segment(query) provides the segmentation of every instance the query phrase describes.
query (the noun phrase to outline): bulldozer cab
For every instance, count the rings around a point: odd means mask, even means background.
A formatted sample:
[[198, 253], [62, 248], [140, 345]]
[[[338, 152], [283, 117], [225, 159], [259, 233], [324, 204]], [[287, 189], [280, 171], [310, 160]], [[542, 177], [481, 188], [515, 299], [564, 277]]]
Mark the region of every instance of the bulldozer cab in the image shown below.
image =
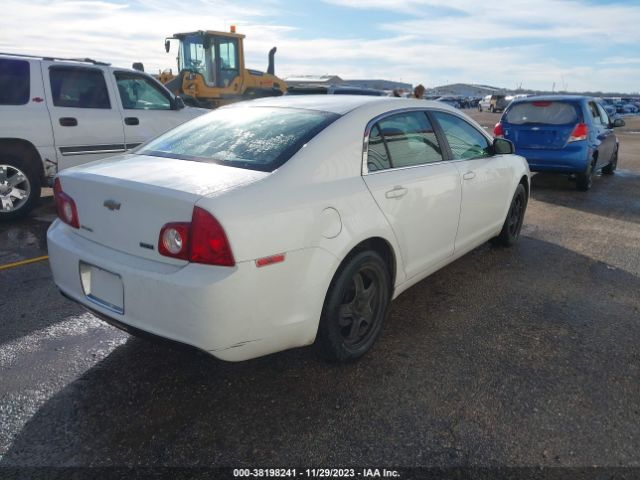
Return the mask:
[[286, 83], [274, 75], [274, 56], [277, 48], [272, 48], [268, 55], [269, 62], [266, 72], [245, 68], [243, 44], [244, 35], [235, 32], [235, 27], [231, 26], [231, 32], [224, 32], [204, 30], [177, 34], [165, 39], [165, 51], [170, 52], [172, 40], [179, 41], [178, 58], [178, 73], [175, 77], [171, 71], [160, 72], [158, 79], [174, 93], [181, 96], [188, 105], [210, 108], [215, 108], [232, 102], [268, 96], [282, 95], [287, 89]]
[[177, 39], [180, 43], [178, 55], [178, 63], [179, 71], [187, 71], [201, 75], [207, 87], [225, 88], [230, 86], [243, 69], [242, 46], [243, 35], [231, 33], [199, 31], [195, 32], [176, 34], [165, 41], [165, 46], [168, 52], [171, 39]]

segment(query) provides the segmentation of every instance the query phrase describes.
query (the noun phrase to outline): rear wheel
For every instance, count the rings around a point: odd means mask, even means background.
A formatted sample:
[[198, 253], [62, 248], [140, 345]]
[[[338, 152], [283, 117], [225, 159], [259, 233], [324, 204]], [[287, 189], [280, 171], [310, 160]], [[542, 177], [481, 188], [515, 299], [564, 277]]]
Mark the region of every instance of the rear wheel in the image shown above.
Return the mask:
[[516, 189], [506, 218], [501, 231], [499, 235], [491, 239], [491, 243], [495, 245], [504, 246], [508, 247], [514, 245], [519, 237], [520, 231], [522, 226], [527, 204], [527, 197], [525, 187], [520, 183]]
[[618, 151], [616, 150], [609, 164], [608, 164], [602, 168], [602, 173], [606, 175], [610, 175], [614, 174], [615, 170], [617, 169], [618, 157]]
[[324, 304], [315, 345], [321, 356], [330, 361], [339, 362], [347, 362], [359, 358], [369, 350], [379, 335], [385, 318], [391, 295], [391, 282], [388, 267], [379, 254], [374, 251], [363, 251], [353, 256], [338, 272], [332, 281]]
[[4, 154], [0, 153], [0, 221], [13, 220], [23, 217], [34, 207], [40, 196], [41, 183], [40, 178], [29, 166], [28, 162], [12, 154]]
[[589, 191], [592, 185], [593, 175], [593, 163], [590, 163], [586, 172], [576, 175], [576, 188], [580, 191]]

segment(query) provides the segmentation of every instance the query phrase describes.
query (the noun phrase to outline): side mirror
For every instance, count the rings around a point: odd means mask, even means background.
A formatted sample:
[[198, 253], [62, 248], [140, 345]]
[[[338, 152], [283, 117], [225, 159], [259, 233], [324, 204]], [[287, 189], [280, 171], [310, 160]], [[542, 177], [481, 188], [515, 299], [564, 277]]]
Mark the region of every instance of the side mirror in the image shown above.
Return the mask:
[[612, 125], [613, 128], [622, 127], [626, 125], [625, 121], [623, 119], [619, 118], [618, 118], [616, 119], [615, 119]]
[[186, 107], [183, 99], [179, 96], [175, 96], [174, 99], [172, 103], [172, 109], [175, 110], [180, 110]]
[[165, 50], [168, 54], [170, 50], [170, 42], [167, 38], [165, 41]]
[[495, 138], [493, 142], [493, 150], [494, 154], [499, 155], [508, 154], [512, 154], [516, 151], [512, 142], [503, 138]]

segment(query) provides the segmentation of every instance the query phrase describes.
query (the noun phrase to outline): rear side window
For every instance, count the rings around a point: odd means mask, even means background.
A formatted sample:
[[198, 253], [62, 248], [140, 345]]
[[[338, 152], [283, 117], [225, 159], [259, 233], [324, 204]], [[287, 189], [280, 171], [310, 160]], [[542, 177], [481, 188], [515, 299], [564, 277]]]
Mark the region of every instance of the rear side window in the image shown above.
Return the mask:
[[0, 59], [0, 105], [23, 105], [28, 103], [30, 94], [30, 67], [28, 62], [23, 60], [5, 59]]
[[288, 108], [256, 107], [236, 107], [219, 109], [195, 119], [153, 140], [136, 153], [205, 162], [263, 171], [273, 171], [294, 155], [299, 149], [340, 115], [327, 112]]
[[101, 109], [108, 109], [111, 107], [106, 84], [104, 76], [101, 70], [84, 68], [51, 67], [50, 70], [50, 80], [53, 104], [58, 107], [90, 108]]
[[369, 140], [367, 156], [367, 167], [370, 172], [387, 169], [391, 167], [388, 153], [379, 129], [376, 125], [371, 130], [369, 137]]
[[505, 116], [505, 122], [513, 125], [536, 124], [561, 125], [574, 123], [578, 123], [578, 116], [575, 105], [569, 102], [547, 101], [533, 101], [513, 104]]
[[[390, 168], [397, 168], [420, 165], [442, 161], [442, 153], [432, 126], [424, 112], [407, 112], [387, 117], [379, 121], [375, 127], [382, 138], [388, 155]], [[374, 159], [377, 154], [382, 154], [381, 148], [374, 144], [373, 147]], [[369, 152], [372, 150], [370, 145]]]

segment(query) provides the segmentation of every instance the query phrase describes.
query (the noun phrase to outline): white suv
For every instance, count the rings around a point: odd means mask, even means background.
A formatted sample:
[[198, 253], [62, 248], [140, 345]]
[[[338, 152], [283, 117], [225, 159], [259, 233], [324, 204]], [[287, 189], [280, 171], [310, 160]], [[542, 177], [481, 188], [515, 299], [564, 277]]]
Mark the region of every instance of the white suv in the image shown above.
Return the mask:
[[61, 170], [126, 151], [190, 119], [207, 112], [207, 110], [185, 107], [181, 98], [175, 96], [154, 78], [140, 71], [115, 67], [88, 59], [74, 60], [4, 54], [0, 54], [0, 221], [22, 217], [34, 206], [40, 196], [41, 186], [51, 184], [54, 176]]

